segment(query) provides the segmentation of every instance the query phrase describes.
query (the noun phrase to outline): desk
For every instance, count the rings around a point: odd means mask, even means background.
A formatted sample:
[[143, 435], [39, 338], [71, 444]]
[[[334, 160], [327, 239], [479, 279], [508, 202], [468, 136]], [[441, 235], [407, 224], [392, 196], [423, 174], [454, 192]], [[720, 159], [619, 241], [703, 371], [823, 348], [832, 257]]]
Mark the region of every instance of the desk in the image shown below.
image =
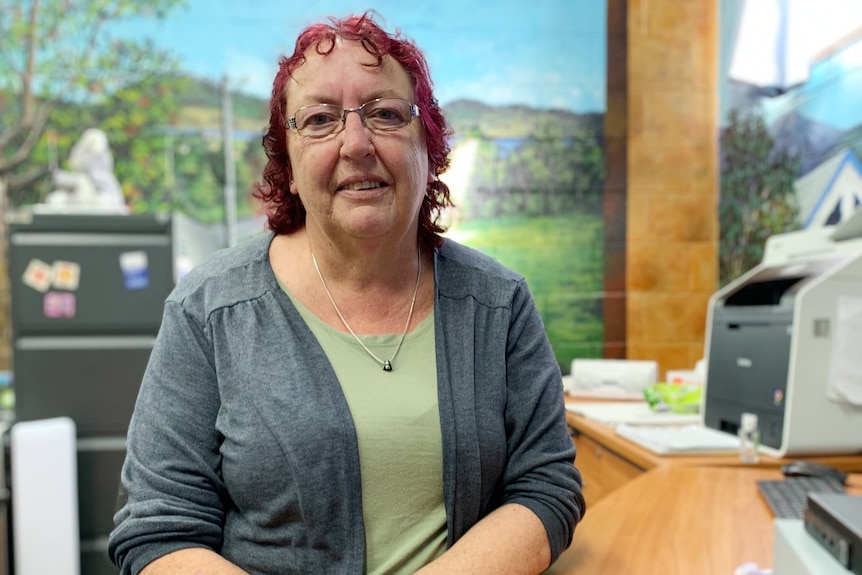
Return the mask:
[[[759, 492], [756, 481], [762, 479], [781, 479], [780, 471], [772, 468], [663, 465], [640, 475], [588, 509], [584, 519], [577, 528], [572, 545], [545, 575], [732, 575], [737, 566], [752, 561], [762, 568], [772, 567], [773, 519], [771, 511]], [[848, 492], [862, 494], [862, 474], [850, 476]]]
[[[583, 490], [588, 506], [595, 504], [630, 481], [653, 469], [670, 466], [719, 466], [726, 467], [743, 466], [736, 453], [685, 455], [659, 455], [615, 433], [613, 427], [567, 411], [567, 421], [577, 448], [576, 465], [582, 473], [584, 484]], [[821, 456], [806, 458], [850, 472], [862, 472], [862, 457], [855, 455]], [[762, 455], [758, 467], [775, 469], [796, 458], [780, 459]]]

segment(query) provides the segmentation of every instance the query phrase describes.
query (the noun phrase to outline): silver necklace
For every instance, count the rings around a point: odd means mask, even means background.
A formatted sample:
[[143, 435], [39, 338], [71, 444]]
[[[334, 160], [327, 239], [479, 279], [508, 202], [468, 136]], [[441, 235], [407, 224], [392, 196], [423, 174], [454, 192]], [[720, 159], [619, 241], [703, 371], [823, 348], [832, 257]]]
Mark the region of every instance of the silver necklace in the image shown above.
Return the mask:
[[389, 372], [393, 370], [392, 364], [401, 348], [409, 328], [415, 306], [421, 275], [421, 253], [417, 248], [417, 275], [416, 282], [408, 315], [404, 328], [397, 346], [391, 358], [387, 360], [383, 360], [370, 350], [356, 333], [352, 329], [336, 304], [332, 295], [323, 277], [313, 252], [309, 246], [313, 264], [324, 290], [328, 297], [332, 305], [334, 310], [347, 330], [371, 358], [381, 365], [384, 371]]

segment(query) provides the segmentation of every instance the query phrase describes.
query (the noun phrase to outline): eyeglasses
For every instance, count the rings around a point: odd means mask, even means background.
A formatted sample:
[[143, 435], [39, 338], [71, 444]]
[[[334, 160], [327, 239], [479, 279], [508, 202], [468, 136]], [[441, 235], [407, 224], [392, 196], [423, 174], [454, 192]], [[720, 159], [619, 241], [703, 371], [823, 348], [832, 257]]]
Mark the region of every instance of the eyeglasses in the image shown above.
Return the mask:
[[300, 108], [294, 114], [287, 122], [287, 128], [296, 130], [302, 137], [315, 138], [320, 138], [340, 132], [345, 126], [347, 114], [351, 112], [357, 112], [364, 126], [375, 132], [388, 131], [394, 130], [408, 125], [414, 117], [418, 117], [420, 113], [419, 107], [401, 98], [378, 98], [353, 108], [344, 108], [329, 104], [317, 104]]

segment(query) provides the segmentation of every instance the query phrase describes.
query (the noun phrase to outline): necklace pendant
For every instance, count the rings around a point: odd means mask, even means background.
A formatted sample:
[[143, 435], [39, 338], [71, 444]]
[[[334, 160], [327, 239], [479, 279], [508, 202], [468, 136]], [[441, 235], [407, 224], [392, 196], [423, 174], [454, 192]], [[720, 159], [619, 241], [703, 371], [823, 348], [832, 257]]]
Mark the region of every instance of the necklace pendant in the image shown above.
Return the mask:
[[392, 367], [391, 363], [389, 360], [385, 360], [383, 364], [383, 370], [387, 372], [391, 372], [393, 368]]

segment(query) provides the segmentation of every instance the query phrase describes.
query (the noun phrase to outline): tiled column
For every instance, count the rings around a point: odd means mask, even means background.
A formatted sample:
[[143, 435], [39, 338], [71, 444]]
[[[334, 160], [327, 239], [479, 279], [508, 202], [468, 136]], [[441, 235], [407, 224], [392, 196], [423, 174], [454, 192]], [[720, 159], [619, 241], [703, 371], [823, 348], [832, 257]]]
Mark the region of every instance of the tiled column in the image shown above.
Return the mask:
[[626, 356], [630, 359], [656, 359], [660, 366], [660, 378], [669, 369], [690, 369], [702, 357], [708, 299], [717, 288], [718, 225], [717, 220], [718, 183], [717, 178], [717, 68], [718, 0], [627, 0], [627, 71], [626, 310]]

